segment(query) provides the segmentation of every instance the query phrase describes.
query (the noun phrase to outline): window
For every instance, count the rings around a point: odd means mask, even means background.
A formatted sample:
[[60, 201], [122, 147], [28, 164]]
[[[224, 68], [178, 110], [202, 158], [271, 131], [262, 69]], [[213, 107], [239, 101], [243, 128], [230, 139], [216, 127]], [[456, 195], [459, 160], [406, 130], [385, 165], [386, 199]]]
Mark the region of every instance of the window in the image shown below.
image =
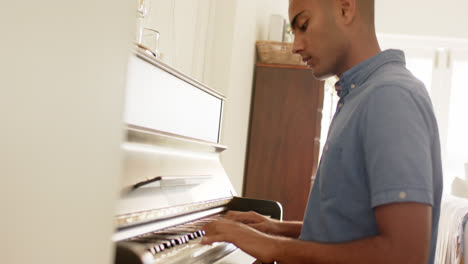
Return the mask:
[[406, 65], [409, 71], [410, 70], [413, 74], [413, 75], [424, 83], [426, 88], [429, 93], [431, 90], [433, 69], [432, 71], [433, 65], [433, 61], [431, 58], [423, 57], [418, 57], [414, 56], [416, 57], [410, 57], [406, 59]]
[[463, 178], [467, 177], [464, 170], [464, 164], [468, 163], [468, 105], [466, 101], [468, 94], [468, 88], [466, 78], [468, 74], [468, 59], [457, 59], [453, 62], [451, 78], [451, 83], [448, 128], [446, 158], [446, 173], [452, 177], [458, 177]]
[[336, 110], [336, 106], [339, 98], [335, 89], [335, 83], [339, 80], [336, 76], [328, 78], [325, 82], [324, 87], [325, 91], [324, 92], [324, 99], [322, 115], [321, 128], [320, 150], [319, 155], [319, 160], [320, 160], [323, 148], [327, 138], [328, 134], [329, 127]]

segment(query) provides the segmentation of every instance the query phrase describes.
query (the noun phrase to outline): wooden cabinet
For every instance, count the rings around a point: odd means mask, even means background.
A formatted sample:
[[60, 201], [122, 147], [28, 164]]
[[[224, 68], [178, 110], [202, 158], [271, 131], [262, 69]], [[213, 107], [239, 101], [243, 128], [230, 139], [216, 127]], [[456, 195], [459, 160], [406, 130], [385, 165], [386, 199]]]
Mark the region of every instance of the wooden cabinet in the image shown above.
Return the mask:
[[299, 66], [273, 65], [257, 64], [253, 94], [245, 178], [243, 195], [247, 197], [279, 201], [283, 206], [285, 220], [302, 220], [309, 193], [317, 168], [320, 143], [321, 120], [323, 103], [324, 83], [315, 79], [312, 74], [310, 68]]

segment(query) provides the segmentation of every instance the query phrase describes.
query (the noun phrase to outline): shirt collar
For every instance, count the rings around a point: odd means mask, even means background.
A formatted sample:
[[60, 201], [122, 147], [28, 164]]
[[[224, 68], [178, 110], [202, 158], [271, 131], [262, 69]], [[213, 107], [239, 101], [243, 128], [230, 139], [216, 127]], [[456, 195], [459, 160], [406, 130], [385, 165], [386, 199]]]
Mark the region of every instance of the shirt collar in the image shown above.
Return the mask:
[[381, 66], [387, 63], [391, 62], [395, 62], [405, 64], [405, 56], [403, 52], [404, 51], [391, 49], [389, 50], [385, 50], [362, 62], [347, 71], [341, 75], [339, 80], [336, 84], [336, 86], [340, 86], [341, 88], [338, 92], [338, 96], [341, 98], [345, 97], [350, 91], [350, 89], [361, 86], [368, 78], [371, 74]]

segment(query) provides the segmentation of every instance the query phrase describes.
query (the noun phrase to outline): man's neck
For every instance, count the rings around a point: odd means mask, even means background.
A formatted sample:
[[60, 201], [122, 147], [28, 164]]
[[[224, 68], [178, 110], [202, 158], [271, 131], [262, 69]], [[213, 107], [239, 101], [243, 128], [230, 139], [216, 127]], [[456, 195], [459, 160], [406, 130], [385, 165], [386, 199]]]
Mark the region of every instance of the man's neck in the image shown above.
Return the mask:
[[339, 77], [345, 72], [364, 61], [372, 57], [381, 52], [381, 48], [380, 47], [375, 33], [371, 34], [356, 34], [354, 38], [350, 43], [349, 49], [346, 53], [346, 58], [344, 58], [343, 63], [338, 70], [337, 76]]

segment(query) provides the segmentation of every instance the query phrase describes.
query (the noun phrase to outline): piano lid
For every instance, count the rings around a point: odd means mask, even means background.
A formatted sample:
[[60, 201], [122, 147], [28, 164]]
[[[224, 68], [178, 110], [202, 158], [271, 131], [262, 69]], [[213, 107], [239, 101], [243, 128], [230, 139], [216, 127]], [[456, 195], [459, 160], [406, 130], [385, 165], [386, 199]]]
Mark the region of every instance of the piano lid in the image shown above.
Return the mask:
[[213, 142], [220, 142], [221, 123], [224, 97], [215, 91], [192, 78], [174, 69], [157, 59], [137, 50], [136, 54], [130, 58], [127, 83], [126, 106], [124, 120], [129, 124], [152, 129]]

